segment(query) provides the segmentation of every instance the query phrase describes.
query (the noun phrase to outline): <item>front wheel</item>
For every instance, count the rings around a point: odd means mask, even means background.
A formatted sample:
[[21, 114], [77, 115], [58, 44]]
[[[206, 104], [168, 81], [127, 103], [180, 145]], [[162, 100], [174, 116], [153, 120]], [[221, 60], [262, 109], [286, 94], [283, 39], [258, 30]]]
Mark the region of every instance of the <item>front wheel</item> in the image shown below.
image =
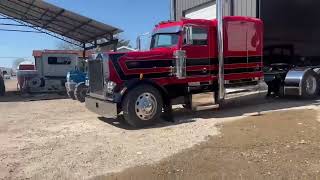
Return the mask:
[[163, 100], [161, 95], [159, 91], [155, 88], [151, 86], [147, 85], [141, 85], [129, 91], [123, 100], [122, 107], [124, 118], [128, 124], [134, 127], [141, 128], [153, 125], [159, 122], [163, 107]]
[[307, 72], [302, 80], [302, 97], [304, 98], [308, 98], [308, 99], [317, 97], [318, 95], [320, 86], [319, 85], [318, 75], [313, 71], [308, 71], [310, 72]]
[[80, 83], [79, 85], [78, 83], [75, 89], [75, 97], [78, 101], [82, 103], [85, 102], [85, 98], [88, 90], [88, 88], [84, 83]]

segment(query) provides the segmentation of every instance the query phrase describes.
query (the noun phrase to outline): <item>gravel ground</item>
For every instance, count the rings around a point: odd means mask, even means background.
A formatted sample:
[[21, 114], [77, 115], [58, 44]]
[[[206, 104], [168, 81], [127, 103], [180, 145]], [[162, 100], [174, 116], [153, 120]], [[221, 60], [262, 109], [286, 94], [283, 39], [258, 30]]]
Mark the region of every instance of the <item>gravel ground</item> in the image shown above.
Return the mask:
[[[227, 121], [231, 121], [259, 113], [282, 109], [313, 107], [317, 105], [318, 101], [297, 101], [293, 100], [267, 101], [258, 96], [253, 96], [240, 101], [234, 101], [228, 104], [226, 109], [218, 111], [204, 111], [196, 113], [185, 112], [180, 110], [174, 112], [178, 123], [164, 123], [148, 129], [136, 130], [129, 127], [121, 121], [101, 118], [85, 109], [84, 105], [71, 100], [59, 98], [55, 100], [40, 100], [44, 96], [23, 98], [19, 97], [10, 92], [7, 97], [0, 99], [0, 179], [22, 179], [26, 178], [45, 179], [78, 179], [102, 176], [112, 172], [118, 172], [124, 169], [138, 165], [151, 164], [202, 142], [220, 133], [217, 124]], [[11, 80], [6, 83], [15, 84]]]
[[193, 180], [194, 179], [244, 179], [251, 180], [274, 179], [307, 180], [320, 178], [320, 124], [317, 120], [317, 115], [319, 110], [308, 109], [304, 110], [285, 111], [269, 113], [258, 116], [252, 116], [236, 122], [221, 124], [221, 135], [210, 137], [207, 141], [169, 157], [156, 164], [131, 168], [119, 173], [103, 177], [98, 177], [95, 179], [121, 180], [126, 179], [130, 180], [169, 179]]

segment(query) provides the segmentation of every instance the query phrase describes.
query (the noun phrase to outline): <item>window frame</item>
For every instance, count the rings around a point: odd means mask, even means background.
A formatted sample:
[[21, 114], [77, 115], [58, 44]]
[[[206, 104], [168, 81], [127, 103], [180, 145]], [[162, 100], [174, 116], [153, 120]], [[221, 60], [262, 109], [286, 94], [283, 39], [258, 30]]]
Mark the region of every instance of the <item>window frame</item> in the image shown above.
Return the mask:
[[[154, 34], [151, 38], [151, 46], [150, 44], [151, 49], [160, 48], [168, 48], [176, 46], [179, 44], [179, 33], [156, 33], [158, 34]], [[159, 40], [160, 36], [164, 36], [162, 35], [170, 36], [172, 41], [173, 34], [175, 36], [177, 36], [177, 42], [176, 44], [172, 44], [167, 46], [156, 46], [154, 45], [158, 45]], [[158, 37], [155, 37], [156, 36]]]
[[[196, 29], [202, 29], [206, 31], [207, 37], [207, 43], [202, 45], [196, 44], [186, 44], [186, 33], [187, 32], [183, 31], [183, 46], [209, 46], [209, 28], [205, 26], [201, 26], [197, 25], [187, 24], [189, 25], [185, 25], [185, 27], [192, 27], [192, 29], [198, 28]], [[193, 29], [192, 31], [194, 32]]]
[[[72, 58], [68, 57], [61, 57], [53, 56], [49, 56], [47, 59], [47, 60], [48, 65], [71, 65], [72, 63]], [[63, 58], [67, 60], [63, 60], [65, 61], [64, 62], [68, 61], [66, 62], [68, 63], [58, 63], [59, 58]], [[50, 62], [52, 58], [56, 58], [56, 63]]]

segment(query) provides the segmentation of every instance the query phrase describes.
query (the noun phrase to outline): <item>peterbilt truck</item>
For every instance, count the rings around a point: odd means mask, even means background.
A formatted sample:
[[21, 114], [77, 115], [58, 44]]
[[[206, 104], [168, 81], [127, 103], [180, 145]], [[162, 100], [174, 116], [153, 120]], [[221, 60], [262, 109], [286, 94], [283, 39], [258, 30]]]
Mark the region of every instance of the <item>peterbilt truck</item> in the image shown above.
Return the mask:
[[[213, 104], [219, 104], [221, 100], [219, 97], [223, 87], [255, 87], [265, 78], [262, 70], [263, 62], [263, 24], [261, 20], [247, 17], [224, 17], [223, 33], [224, 47], [224, 65], [219, 61], [217, 28], [219, 24], [217, 20], [205, 20], [183, 19], [177, 22], [170, 21], [159, 23], [153, 30], [150, 51], [144, 51], [121, 53], [105, 53], [95, 54], [88, 62], [90, 87], [85, 102], [88, 109], [102, 116], [109, 117], [115, 117], [122, 112], [127, 123], [136, 127], [143, 127], [152, 125], [159, 121], [161, 114], [166, 118], [171, 118], [172, 104], [182, 104], [187, 108], [193, 109], [198, 94], [208, 94], [208, 98], [202, 99]], [[222, 75], [224, 86], [220, 85]]]

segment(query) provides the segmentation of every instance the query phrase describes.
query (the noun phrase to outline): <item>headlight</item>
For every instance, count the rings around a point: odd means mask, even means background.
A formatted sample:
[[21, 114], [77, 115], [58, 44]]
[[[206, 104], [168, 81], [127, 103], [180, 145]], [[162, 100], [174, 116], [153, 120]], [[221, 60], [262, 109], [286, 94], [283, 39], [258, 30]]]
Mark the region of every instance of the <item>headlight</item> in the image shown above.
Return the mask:
[[85, 85], [88, 86], [89, 86], [89, 80], [87, 80], [89, 79], [85, 80]]
[[70, 73], [68, 73], [66, 77], [68, 83], [70, 80]]
[[108, 81], [107, 83], [106, 90], [108, 94], [113, 94], [114, 92], [114, 90], [117, 84], [116, 83], [112, 81]]

